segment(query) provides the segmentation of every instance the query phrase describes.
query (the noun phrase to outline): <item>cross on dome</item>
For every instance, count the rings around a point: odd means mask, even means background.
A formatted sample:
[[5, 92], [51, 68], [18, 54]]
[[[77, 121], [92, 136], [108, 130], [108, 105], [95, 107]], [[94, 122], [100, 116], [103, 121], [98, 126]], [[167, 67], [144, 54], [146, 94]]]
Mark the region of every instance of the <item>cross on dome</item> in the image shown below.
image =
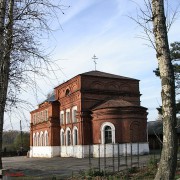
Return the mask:
[[91, 58], [94, 60], [95, 68], [95, 72], [96, 70], [96, 63], [97, 65], [96, 59], [98, 59], [95, 55]]

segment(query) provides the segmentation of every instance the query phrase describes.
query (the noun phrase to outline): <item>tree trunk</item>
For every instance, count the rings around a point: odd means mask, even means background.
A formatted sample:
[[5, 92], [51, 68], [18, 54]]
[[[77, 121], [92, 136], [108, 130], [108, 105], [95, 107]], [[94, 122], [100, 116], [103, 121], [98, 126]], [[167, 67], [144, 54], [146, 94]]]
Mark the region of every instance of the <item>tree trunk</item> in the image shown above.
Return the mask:
[[[1, 45], [2, 51], [0, 57], [0, 169], [2, 169], [2, 159], [1, 155], [2, 149], [2, 136], [3, 130], [4, 114], [7, 96], [8, 86], [9, 80], [10, 62], [10, 56], [12, 48], [13, 30], [13, 16], [14, 0], [10, 0], [8, 4], [8, 9], [9, 7], [8, 14], [7, 24], [5, 28], [4, 23], [2, 23], [2, 34], [0, 34], [2, 40]], [[5, 7], [1, 6], [3, 7], [0, 9], [0, 13], [2, 16], [1, 10], [3, 10], [5, 11]], [[4, 19], [1, 17], [2, 19], [0, 20], [5, 20], [5, 16], [4, 15]], [[4, 5], [5, 6], [6, 6], [5, 2]]]
[[3, 52], [3, 44], [4, 40], [2, 39], [4, 39], [3, 35], [4, 33], [4, 29], [5, 17], [5, 13], [6, 1], [4, 0], [0, 0], [0, 61], [1, 63]]
[[174, 179], [176, 169], [177, 159], [177, 139], [176, 122], [175, 99], [175, 94], [174, 75], [173, 68], [170, 57], [170, 52], [168, 42], [166, 22], [164, 11], [164, 0], [152, 0], [153, 25], [153, 31], [155, 39], [156, 46], [156, 50], [158, 62], [160, 74], [162, 90], [161, 93], [162, 100], [163, 120], [163, 145], [160, 162], [159, 164], [157, 173], [155, 179], [157, 180]]
[[2, 162], [1, 158], [2, 152], [1, 154], [2, 150], [2, 133], [3, 127], [4, 111], [5, 106], [3, 93], [4, 92], [3, 83], [4, 83], [3, 76], [3, 60], [4, 44], [4, 34], [5, 30], [4, 26], [5, 22], [5, 14], [6, 4], [6, 0], [0, 0], [0, 169], [2, 169]]

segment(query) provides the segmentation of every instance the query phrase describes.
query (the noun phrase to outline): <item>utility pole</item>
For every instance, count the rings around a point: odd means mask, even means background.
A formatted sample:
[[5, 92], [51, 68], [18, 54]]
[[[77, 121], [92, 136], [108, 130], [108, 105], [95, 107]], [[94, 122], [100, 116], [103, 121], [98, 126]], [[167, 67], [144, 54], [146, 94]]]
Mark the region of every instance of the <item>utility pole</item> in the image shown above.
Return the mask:
[[21, 148], [21, 154], [23, 151], [23, 143], [22, 134], [22, 130], [21, 119], [20, 121], [20, 127], [21, 139], [21, 146], [20, 150]]

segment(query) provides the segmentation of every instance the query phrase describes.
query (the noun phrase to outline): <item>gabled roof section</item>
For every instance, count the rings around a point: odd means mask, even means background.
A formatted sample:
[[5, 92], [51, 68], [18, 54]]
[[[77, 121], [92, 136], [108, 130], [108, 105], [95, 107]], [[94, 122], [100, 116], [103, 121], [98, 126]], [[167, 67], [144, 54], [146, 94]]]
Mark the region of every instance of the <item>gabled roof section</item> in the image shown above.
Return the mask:
[[53, 88], [55, 89], [64, 84], [68, 82], [74, 78], [78, 77], [79, 76], [91, 76], [98, 77], [111, 78], [118, 79], [127, 80], [140, 81], [137, 79], [131, 78], [117, 75], [104, 72], [100, 71], [96, 71], [98, 70], [94, 71], [91, 71], [79, 74], [66, 81], [61, 84], [60, 84], [57, 86]]
[[133, 104], [133, 103], [120, 99], [112, 99], [114, 100], [109, 100], [103, 103], [98, 106], [97, 106], [94, 108], [92, 109], [94, 110], [108, 108], [124, 107], [127, 107], [138, 106]]
[[102, 77], [111, 78], [121, 79], [130, 80], [134, 80], [139, 81], [139, 80], [127, 77], [117, 75], [103, 72], [99, 71], [88, 71], [90, 72], [86, 72], [78, 75], [82, 75], [83, 77], [83, 75], [90, 76]]

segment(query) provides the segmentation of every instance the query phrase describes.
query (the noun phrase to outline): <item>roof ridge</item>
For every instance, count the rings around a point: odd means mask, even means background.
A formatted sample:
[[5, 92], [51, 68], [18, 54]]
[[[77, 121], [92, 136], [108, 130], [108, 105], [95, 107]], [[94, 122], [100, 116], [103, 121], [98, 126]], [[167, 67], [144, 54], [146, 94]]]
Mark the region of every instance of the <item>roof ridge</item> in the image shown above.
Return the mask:
[[95, 76], [102, 77], [113, 78], [122, 79], [126, 79], [127, 81], [127, 79], [131, 80], [135, 80], [139, 81], [140, 80], [128, 77], [118, 75], [105, 72], [101, 71], [93, 70], [95, 71], [89, 71], [84, 73], [78, 74], [81, 75]]
[[133, 103], [122, 99], [116, 98], [113, 99], [109, 99], [103, 102], [92, 109], [93, 110], [105, 108], [110, 107], [123, 107], [134, 106], [138, 106], [134, 104]]

